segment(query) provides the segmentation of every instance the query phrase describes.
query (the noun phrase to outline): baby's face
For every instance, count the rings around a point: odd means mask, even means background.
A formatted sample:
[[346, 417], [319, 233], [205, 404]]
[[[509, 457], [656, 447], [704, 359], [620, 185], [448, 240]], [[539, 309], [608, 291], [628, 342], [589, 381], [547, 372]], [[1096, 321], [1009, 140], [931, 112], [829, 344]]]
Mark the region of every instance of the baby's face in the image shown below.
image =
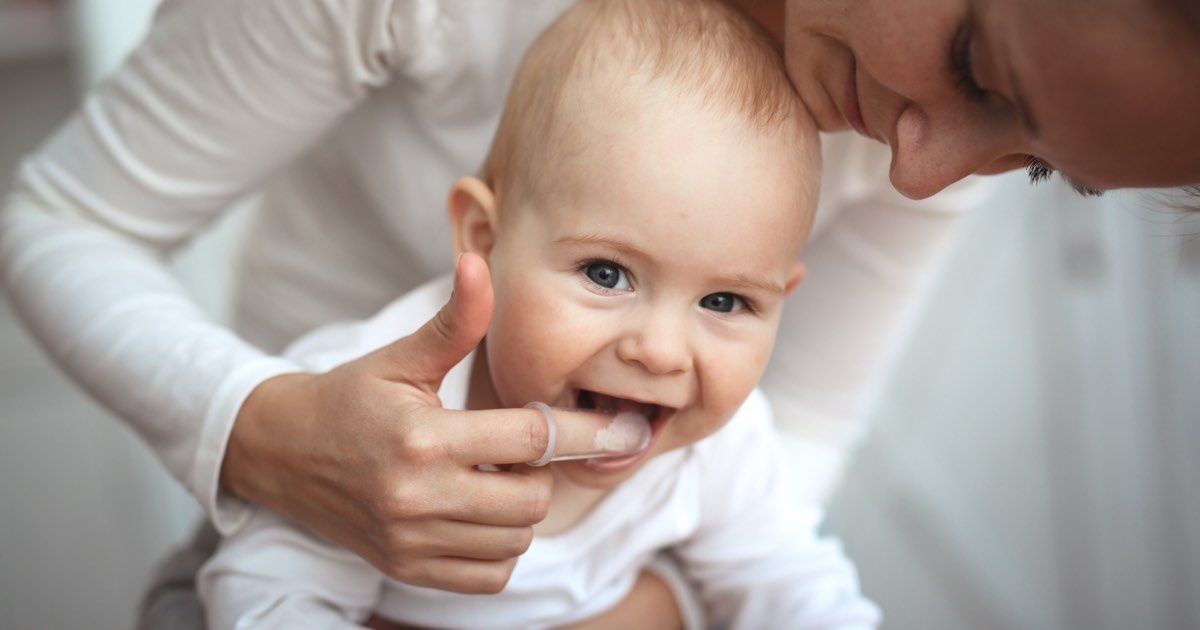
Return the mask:
[[548, 166], [547, 180], [554, 188], [520, 207], [504, 209], [496, 243], [489, 256], [496, 298], [494, 317], [486, 341], [490, 373], [501, 404], [514, 408], [538, 400], [555, 407], [639, 412], [651, 419], [653, 440], [645, 453], [622, 460], [556, 462], [559, 473], [580, 486], [608, 489], [629, 476], [651, 456], [694, 443], [722, 427], [758, 382], [772, 348], [784, 298], [802, 275], [797, 258], [810, 223], [818, 165], [814, 162], [797, 171], [795, 134], [770, 134], [746, 129], [697, 108], [680, 107], [620, 133], [603, 135], [584, 150]]

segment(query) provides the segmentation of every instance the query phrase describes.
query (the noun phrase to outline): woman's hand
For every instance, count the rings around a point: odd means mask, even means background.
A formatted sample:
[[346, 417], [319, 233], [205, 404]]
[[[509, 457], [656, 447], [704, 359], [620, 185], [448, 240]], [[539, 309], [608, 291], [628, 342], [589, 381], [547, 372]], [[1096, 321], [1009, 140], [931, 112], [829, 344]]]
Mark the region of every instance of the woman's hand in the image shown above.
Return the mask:
[[[363, 557], [388, 576], [405, 583], [466, 593], [495, 593], [505, 586], [517, 559], [532, 541], [532, 526], [546, 517], [553, 480], [547, 469], [516, 466], [505, 472], [481, 472], [475, 465], [531, 462], [544, 455], [549, 437], [545, 420], [538, 410], [520, 409], [468, 412], [443, 410], [436, 394], [443, 376], [481, 342], [490, 321], [493, 299], [486, 262], [466, 254], [460, 260], [450, 301], [417, 332], [377, 351], [322, 374], [288, 374], [264, 382], [248, 397], [234, 425], [222, 469], [222, 484], [238, 496], [267, 507]], [[609, 423], [602, 415], [556, 411], [558, 455], [591, 451], [595, 433]]]

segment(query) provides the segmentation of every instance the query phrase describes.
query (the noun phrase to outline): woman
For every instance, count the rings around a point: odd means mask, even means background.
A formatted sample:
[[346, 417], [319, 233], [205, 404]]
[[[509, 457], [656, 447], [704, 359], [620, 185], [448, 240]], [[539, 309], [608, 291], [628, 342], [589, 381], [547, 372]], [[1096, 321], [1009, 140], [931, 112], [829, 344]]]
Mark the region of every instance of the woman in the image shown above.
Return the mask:
[[850, 3], [820, 0], [791, 0], [785, 32], [789, 71], [798, 90], [825, 130], [849, 128], [887, 143], [893, 151], [890, 179], [897, 189], [912, 198], [924, 197], [969, 174], [995, 172], [1026, 166], [1035, 181], [1058, 169], [1081, 189], [1188, 185], [1200, 181], [1200, 151], [1195, 146], [1200, 124], [1190, 111], [1200, 97], [1200, 86], [1189, 80], [1200, 66], [1200, 5], [1190, 0], [1117, 0], [1100, 4], [1068, 0], [919, 0], [901, 3], [872, 0]]
[[[446, 239], [440, 194], [455, 176], [475, 171], [519, 53], [569, 1], [515, 4], [462, 0], [321, 2], [285, 0], [168, 0], [139, 50], [23, 168], [4, 214], [0, 258], [16, 309], [63, 368], [141, 434], [223, 530], [237, 525], [245, 500], [263, 504], [355, 551], [398, 580], [450, 590], [485, 593], [502, 587], [543, 508], [550, 481], [540, 470], [481, 478], [473, 466], [538, 449], [541, 420], [534, 412], [445, 412], [430, 394], [444, 371], [478, 341], [479, 310], [469, 277], [438, 320], [386, 351], [323, 375], [305, 375], [270, 354], [293, 336], [325, 321], [359, 317], [453, 263], [438, 256]], [[1199, 85], [1189, 80], [1200, 66], [1197, 9], [1179, 0], [945, 0], [799, 0], [745, 3], [745, 9], [782, 40], [796, 89], [824, 131], [857, 130], [825, 138], [824, 200], [807, 260], [811, 279], [795, 296], [764, 386], [805, 468], [806, 492], [823, 496], [860, 429], [854, 412], [921, 279], [972, 193], [912, 203], [896, 195], [925, 198], [969, 174], [1028, 167], [1035, 182], [1057, 168], [1083, 190], [1200, 182]], [[264, 196], [240, 264], [235, 334], [202, 318], [156, 259], [203, 228], [235, 199], [260, 190]]]

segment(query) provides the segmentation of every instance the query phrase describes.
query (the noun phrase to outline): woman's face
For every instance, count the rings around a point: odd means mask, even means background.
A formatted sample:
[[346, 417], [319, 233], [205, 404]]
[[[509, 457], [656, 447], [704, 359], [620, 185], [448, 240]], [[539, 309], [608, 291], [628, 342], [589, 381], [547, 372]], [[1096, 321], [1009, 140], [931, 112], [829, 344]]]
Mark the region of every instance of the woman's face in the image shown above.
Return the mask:
[[824, 131], [853, 128], [892, 147], [891, 182], [902, 194], [920, 199], [971, 173], [990, 173], [1026, 166], [1033, 158], [1081, 186], [1096, 188], [1185, 185], [1200, 182], [1200, 36], [1168, 8], [1166, 0], [787, 0], [785, 42], [788, 71], [800, 95]]

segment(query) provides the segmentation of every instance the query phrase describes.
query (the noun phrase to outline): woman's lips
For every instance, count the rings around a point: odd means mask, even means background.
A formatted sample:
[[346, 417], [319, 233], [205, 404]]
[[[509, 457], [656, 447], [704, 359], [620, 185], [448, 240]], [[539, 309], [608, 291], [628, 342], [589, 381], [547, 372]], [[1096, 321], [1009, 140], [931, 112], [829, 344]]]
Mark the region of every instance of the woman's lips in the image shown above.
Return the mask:
[[851, 56], [849, 73], [843, 93], [844, 97], [842, 107], [844, 119], [860, 134], [869, 138], [873, 138], [867, 128], [860, 108], [857, 85], [857, 65], [855, 59]]

